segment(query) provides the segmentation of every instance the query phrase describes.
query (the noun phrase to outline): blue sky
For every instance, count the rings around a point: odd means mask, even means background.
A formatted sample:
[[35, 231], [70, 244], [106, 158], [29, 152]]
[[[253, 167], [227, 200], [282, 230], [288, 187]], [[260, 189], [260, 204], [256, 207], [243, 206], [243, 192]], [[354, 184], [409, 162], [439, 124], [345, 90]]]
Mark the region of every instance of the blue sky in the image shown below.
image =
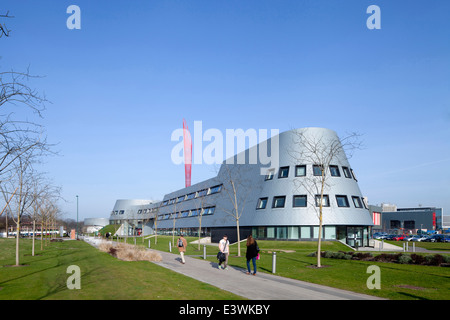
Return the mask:
[[[438, 206], [450, 211], [450, 27], [448, 23], [449, 1], [318, 0], [272, 1], [257, 0], [129, 1], [58, 0], [44, 1], [1, 0], [1, 14], [8, 10], [14, 19], [3, 20], [12, 31], [10, 38], [0, 38], [0, 68], [20, 71], [30, 66], [31, 73], [46, 77], [30, 82], [33, 87], [45, 93], [50, 101], [42, 121], [46, 128], [49, 141], [58, 143], [59, 156], [48, 158], [45, 168], [56, 184], [61, 185], [66, 202], [61, 204], [66, 217], [74, 218], [76, 214], [76, 194], [80, 197], [80, 218], [108, 216], [117, 198], [161, 199], [164, 194], [184, 187], [184, 166], [171, 163], [171, 151], [176, 143], [170, 140], [171, 133], [182, 126], [183, 117], [191, 128], [195, 120], [202, 121], [204, 129], [277, 129], [281, 132], [293, 128], [314, 126], [331, 128], [342, 136], [355, 131], [361, 133], [364, 146], [349, 160], [359, 180], [360, 188], [371, 204], [394, 203], [401, 207]], [[81, 8], [81, 30], [68, 30], [66, 8], [73, 3]], [[374, 3], [381, 8], [381, 30], [368, 30], [366, 8]], [[214, 166], [193, 165], [191, 182], [195, 183], [216, 175]]]

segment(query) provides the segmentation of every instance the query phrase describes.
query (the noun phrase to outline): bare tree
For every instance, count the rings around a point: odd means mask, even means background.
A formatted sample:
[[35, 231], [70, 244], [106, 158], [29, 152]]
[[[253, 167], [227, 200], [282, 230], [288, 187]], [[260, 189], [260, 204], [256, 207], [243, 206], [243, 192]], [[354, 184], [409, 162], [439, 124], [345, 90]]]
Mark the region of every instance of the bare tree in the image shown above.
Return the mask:
[[[8, 182], [8, 184], [3, 184], [1, 188], [5, 201], [7, 201], [9, 195], [8, 188], [17, 190], [17, 195], [13, 201], [16, 213], [17, 216], [11, 215], [13, 220], [16, 224], [16, 265], [19, 266], [19, 243], [21, 228], [21, 219], [33, 202], [33, 198], [31, 196], [32, 187], [31, 182], [33, 172], [31, 165], [32, 154], [28, 152], [27, 157], [19, 157], [17, 161], [14, 163], [15, 171], [14, 176]], [[11, 202], [7, 204], [11, 209]]]
[[238, 256], [241, 256], [240, 233], [240, 220], [244, 212], [246, 203], [252, 189], [249, 184], [248, 178], [246, 180], [247, 173], [245, 172], [246, 168], [250, 168], [246, 165], [223, 163], [221, 167], [221, 176], [224, 178], [223, 189], [231, 203], [231, 208], [227, 206], [222, 207], [223, 211], [233, 218], [236, 224], [238, 249]]
[[318, 218], [319, 226], [317, 253], [317, 267], [321, 267], [321, 249], [323, 222], [323, 216], [324, 196], [331, 185], [329, 180], [330, 174], [330, 165], [340, 163], [342, 158], [346, 158], [346, 151], [348, 151], [348, 156], [351, 156], [352, 152], [361, 146], [359, 139], [360, 135], [356, 133], [351, 134], [342, 139], [336, 138], [332, 138], [328, 135], [324, 135], [323, 132], [312, 130], [308, 128], [302, 130], [296, 131], [294, 145], [298, 145], [301, 147], [288, 151], [290, 156], [294, 158], [297, 163], [304, 163], [313, 164], [313, 174], [307, 174], [300, 179], [296, 179], [297, 188], [301, 188], [309, 194], [308, 198], [309, 205], [315, 209]]
[[206, 189], [204, 190], [200, 190], [198, 195], [195, 199], [195, 202], [198, 210], [199, 210], [197, 215], [196, 217], [199, 223], [198, 230], [198, 249], [200, 252], [201, 246], [200, 242], [201, 236], [202, 222], [204, 211], [205, 206], [207, 206], [206, 199], [207, 194], [208, 190]]
[[[10, 30], [7, 28], [5, 23], [0, 23], [0, 39], [3, 36], [9, 37], [10, 35]], [[6, 14], [2, 15], [0, 15], [0, 18], [14, 18], [14, 16], [11, 16], [9, 15], [9, 11], [7, 11]]]

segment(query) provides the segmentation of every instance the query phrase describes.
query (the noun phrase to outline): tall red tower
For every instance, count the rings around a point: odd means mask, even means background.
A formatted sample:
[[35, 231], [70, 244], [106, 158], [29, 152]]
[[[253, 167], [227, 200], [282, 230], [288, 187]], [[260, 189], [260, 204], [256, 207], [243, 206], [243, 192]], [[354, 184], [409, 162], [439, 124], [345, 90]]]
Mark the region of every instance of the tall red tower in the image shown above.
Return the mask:
[[191, 179], [192, 157], [192, 141], [191, 136], [186, 123], [185, 119], [183, 119], [183, 131], [184, 151], [185, 173], [185, 187], [187, 187], [191, 186]]

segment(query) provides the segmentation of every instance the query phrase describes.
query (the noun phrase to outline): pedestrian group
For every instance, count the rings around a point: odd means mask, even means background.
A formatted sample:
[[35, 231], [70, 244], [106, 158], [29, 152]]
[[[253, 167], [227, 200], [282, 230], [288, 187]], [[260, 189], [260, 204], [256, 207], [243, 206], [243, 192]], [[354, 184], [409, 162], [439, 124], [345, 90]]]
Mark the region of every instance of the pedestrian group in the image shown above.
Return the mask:
[[[247, 266], [247, 270], [246, 274], [251, 275], [256, 275], [257, 271], [256, 260], [260, 259], [259, 258], [259, 248], [256, 240], [250, 234], [247, 238], [246, 247], [247, 247], [246, 256]], [[225, 234], [219, 243], [219, 251], [217, 255], [217, 258], [219, 262], [218, 269], [224, 270], [228, 270], [229, 243], [228, 236]], [[186, 251], [187, 246], [187, 242], [185, 238], [181, 235], [177, 241], [177, 246], [180, 253], [181, 259], [181, 263], [185, 264], [184, 254]], [[250, 263], [252, 261], [253, 269], [253, 273], [251, 272]]]

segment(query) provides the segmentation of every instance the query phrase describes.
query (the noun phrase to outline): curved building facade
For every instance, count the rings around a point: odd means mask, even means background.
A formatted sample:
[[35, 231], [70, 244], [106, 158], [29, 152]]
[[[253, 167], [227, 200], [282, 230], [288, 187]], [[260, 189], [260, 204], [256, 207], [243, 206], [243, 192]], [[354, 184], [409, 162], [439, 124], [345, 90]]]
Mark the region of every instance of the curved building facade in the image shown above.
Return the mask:
[[[165, 195], [162, 201], [145, 204], [135, 205], [133, 210], [140, 211], [148, 220], [146, 224], [162, 233], [182, 232], [188, 234], [198, 234], [211, 235], [213, 241], [217, 241], [225, 232], [232, 241], [237, 239], [236, 226], [238, 218], [242, 238], [251, 234], [260, 239], [301, 240], [313, 240], [319, 237], [319, 213], [322, 206], [323, 220], [323, 238], [329, 240], [341, 240], [350, 245], [367, 245], [372, 219], [359, 187], [357, 180], [338, 137], [334, 131], [322, 128], [303, 128], [284, 132], [252, 147], [224, 161], [216, 177], [210, 179]], [[268, 164], [263, 159], [270, 154], [272, 161]], [[123, 207], [124, 212], [131, 209]]]

